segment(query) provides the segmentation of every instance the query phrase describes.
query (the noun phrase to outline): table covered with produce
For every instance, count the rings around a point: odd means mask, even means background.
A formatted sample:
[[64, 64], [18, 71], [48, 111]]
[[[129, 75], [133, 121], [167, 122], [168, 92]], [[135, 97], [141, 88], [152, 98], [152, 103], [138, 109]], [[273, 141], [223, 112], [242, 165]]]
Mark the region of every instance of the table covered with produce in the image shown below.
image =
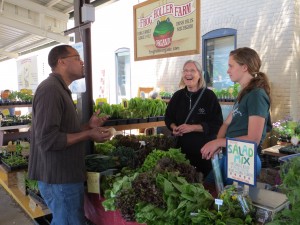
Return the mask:
[[[118, 135], [108, 142], [96, 144], [95, 153], [86, 157], [87, 170], [91, 172], [99, 172], [100, 194], [86, 193], [85, 204], [86, 215], [94, 224], [125, 224], [129, 225], [136, 224], [158, 225], [201, 224], [280, 224], [288, 222], [292, 224], [300, 224], [298, 219], [294, 218], [300, 206], [299, 202], [300, 172], [300, 157], [292, 157], [281, 162], [280, 174], [282, 183], [276, 186], [276, 190], [267, 190], [268, 185], [263, 183], [249, 189], [244, 188], [237, 184], [227, 186], [217, 194], [214, 184], [203, 182], [201, 175], [191, 166], [183, 153], [178, 149], [174, 148], [174, 138], [161, 135], [146, 136], [142, 135], [134, 135], [126, 136]], [[264, 196], [272, 196], [266, 201]]]
[[[85, 192], [85, 209], [86, 217], [96, 225], [135, 225], [144, 224], [150, 225], [209, 224], [274, 224], [300, 224], [300, 172], [300, 159], [299, 154], [292, 154], [279, 158], [277, 170], [279, 174], [276, 178], [271, 174], [269, 179], [264, 180], [262, 174], [258, 180], [257, 185], [248, 189], [239, 184], [226, 186], [218, 192], [215, 184], [203, 181], [201, 174], [195, 170], [180, 150], [175, 148], [175, 138], [171, 136], [157, 135], [146, 136], [142, 135], [118, 135], [104, 143], [95, 143], [95, 148], [93, 154], [87, 155], [85, 160], [88, 173], [99, 173], [99, 191], [95, 193]], [[36, 181], [32, 181], [26, 178], [26, 173], [22, 172], [27, 165], [27, 160], [29, 152], [29, 143], [23, 142], [17, 142], [1, 148], [1, 156], [2, 166], [6, 171], [7, 176], [11, 179], [11, 185], [18, 186], [23, 193], [34, 199], [39, 199], [44, 210], [44, 204], [39, 194]], [[17, 180], [19, 173], [25, 178], [25, 184]], [[276, 168], [262, 168], [266, 171]]]

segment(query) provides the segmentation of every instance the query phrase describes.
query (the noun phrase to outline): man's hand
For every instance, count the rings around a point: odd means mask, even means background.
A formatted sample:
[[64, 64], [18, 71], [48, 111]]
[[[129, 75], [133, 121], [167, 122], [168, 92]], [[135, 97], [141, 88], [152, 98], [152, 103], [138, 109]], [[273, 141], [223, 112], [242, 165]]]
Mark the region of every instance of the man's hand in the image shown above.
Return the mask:
[[93, 141], [98, 142], [103, 142], [109, 140], [112, 136], [112, 132], [109, 131], [111, 130], [101, 127], [96, 127], [90, 130], [90, 137]]
[[88, 124], [90, 128], [94, 128], [102, 126], [109, 117], [107, 116], [99, 117], [100, 111], [100, 109], [98, 109], [92, 116], [90, 119]]

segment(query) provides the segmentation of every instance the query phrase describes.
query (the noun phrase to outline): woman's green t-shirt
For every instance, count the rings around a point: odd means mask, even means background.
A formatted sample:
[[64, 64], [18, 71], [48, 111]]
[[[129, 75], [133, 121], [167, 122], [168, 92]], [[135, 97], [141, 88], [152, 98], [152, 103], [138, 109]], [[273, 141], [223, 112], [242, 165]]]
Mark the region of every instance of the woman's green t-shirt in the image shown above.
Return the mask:
[[237, 101], [233, 107], [232, 116], [232, 120], [227, 130], [226, 137], [233, 138], [246, 135], [248, 134], [248, 126], [249, 116], [260, 116], [265, 118], [265, 124], [260, 143], [263, 141], [266, 135], [267, 122], [268, 120], [270, 105], [270, 100], [264, 89], [256, 88], [251, 91], [245, 95], [239, 103]]

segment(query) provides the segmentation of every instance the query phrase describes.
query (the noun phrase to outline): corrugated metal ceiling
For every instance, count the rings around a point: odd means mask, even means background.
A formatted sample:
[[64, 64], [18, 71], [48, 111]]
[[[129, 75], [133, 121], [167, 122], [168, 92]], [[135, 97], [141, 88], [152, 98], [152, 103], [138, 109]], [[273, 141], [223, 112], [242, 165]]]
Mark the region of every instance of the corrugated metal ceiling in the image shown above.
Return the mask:
[[[74, 7], [74, 0], [0, 0], [0, 61], [4, 61], [11, 58], [15, 58], [30, 51], [59, 43], [69, 43], [69, 37], [64, 35], [64, 31], [67, 30], [67, 25], [70, 15], [73, 15]], [[95, 6], [109, 2], [113, 0], [94, 0], [96, 1], [89, 1]]]
[[15, 58], [27, 51], [46, 45], [60, 43], [69, 43], [68, 37], [64, 36], [63, 30], [66, 30], [69, 17], [69, 13], [73, 11], [73, 0], [53, 0], [49, 1], [43, 0], [0, 0], [0, 62], [11, 58]]

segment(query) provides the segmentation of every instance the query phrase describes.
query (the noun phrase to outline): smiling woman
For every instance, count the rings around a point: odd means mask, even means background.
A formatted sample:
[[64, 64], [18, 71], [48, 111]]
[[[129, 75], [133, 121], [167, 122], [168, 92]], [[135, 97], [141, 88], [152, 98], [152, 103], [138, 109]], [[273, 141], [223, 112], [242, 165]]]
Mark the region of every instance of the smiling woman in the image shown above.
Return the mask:
[[212, 90], [206, 88], [206, 84], [202, 74], [202, 68], [198, 62], [189, 59], [183, 66], [181, 81], [179, 85], [181, 89], [174, 93], [168, 105], [165, 116], [165, 122], [167, 127], [171, 130], [173, 135], [178, 137], [178, 142], [176, 147], [181, 148], [182, 152], [186, 154], [187, 159], [189, 159], [191, 164], [196, 167], [199, 172], [203, 173], [205, 178], [212, 167], [211, 162], [203, 159], [200, 153], [200, 150], [203, 145], [209, 141], [214, 139], [223, 121], [221, 108], [216, 96]]

